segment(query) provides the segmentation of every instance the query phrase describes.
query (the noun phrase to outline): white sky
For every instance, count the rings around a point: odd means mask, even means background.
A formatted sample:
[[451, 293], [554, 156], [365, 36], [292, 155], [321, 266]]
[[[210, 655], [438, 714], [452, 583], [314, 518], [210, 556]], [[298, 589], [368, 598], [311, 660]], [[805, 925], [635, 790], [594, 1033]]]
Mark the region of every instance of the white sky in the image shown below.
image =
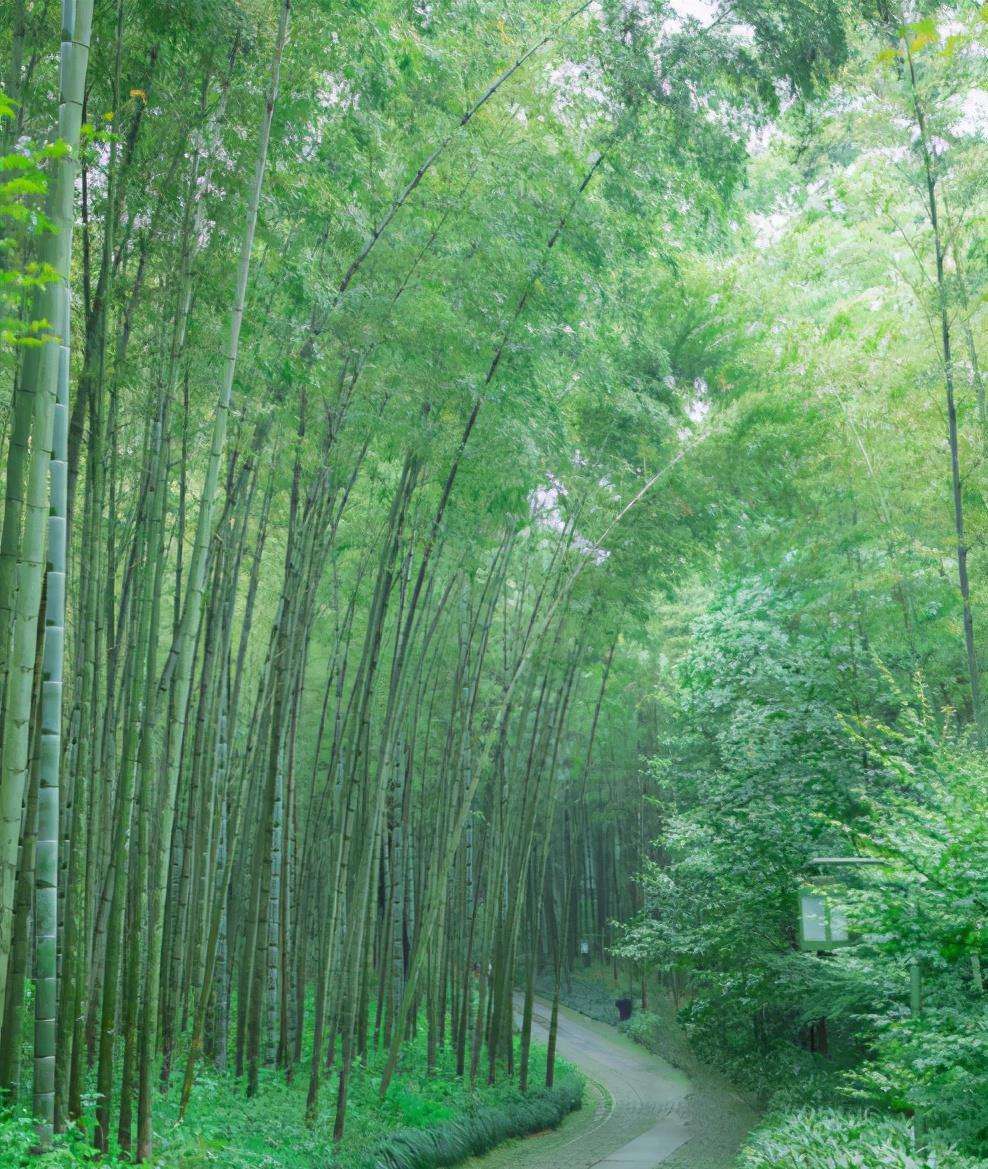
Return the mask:
[[715, 16], [718, 6], [713, 0], [672, 0], [671, 7], [680, 17], [693, 18], [703, 24], [709, 23]]

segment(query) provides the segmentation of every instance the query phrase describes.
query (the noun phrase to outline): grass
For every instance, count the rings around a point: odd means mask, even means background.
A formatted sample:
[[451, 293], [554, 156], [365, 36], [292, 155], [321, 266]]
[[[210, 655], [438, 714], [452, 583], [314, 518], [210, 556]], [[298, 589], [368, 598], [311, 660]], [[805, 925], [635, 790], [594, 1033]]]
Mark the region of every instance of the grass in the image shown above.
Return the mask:
[[[639, 979], [619, 975], [616, 982], [611, 966], [594, 965], [573, 973], [568, 983], [564, 978], [560, 999], [568, 1007], [588, 1017], [614, 1026], [652, 1053], [658, 1055], [674, 1066], [690, 1074], [699, 1072], [702, 1066], [692, 1050], [675, 1018], [675, 1012], [668, 994], [659, 986], [649, 986], [649, 1010], [642, 1011]], [[627, 1022], [620, 1022], [615, 1002], [622, 997], [631, 998], [633, 1005], [633, 1015]], [[550, 1000], [553, 993], [552, 978], [545, 975], [538, 984], [540, 994]]]
[[[609, 1023], [648, 1051], [687, 1074], [693, 1086], [684, 1104], [683, 1116], [690, 1128], [692, 1138], [665, 1163], [671, 1169], [734, 1169], [736, 1153], [759, 1116], [752, 1105], [740, 1096], [730, 1081], [697, 1058], [676, 1018], [676, 1011], [669, 995], [658, 984], [649, 985], [649, 1011], [641, 1010], [640, 979], [629, 980], [625, 973], [615, 981], [612, 967], [596, 965], [574, 971], [568, 984], [564, 981], [561, 997], [565, 1005], [598, 1021]], [[614, 1001], [620, 997], [632, 998], [633, 1014], [628, 1022], [620, 1023]], [[552, 996], [551, 980], [540, 985], [542, 995]], [[799, 1169], [816, 1169], [808, 1162]]]
[[[640, 1009], [640, 988], [637, 984], [630, 989], [626, 979], [615, 980], [610, 966], [593, 965], [574, 972], [568, 979], [564, 973], [561, 990], [561, 1001], [568, 1007], [594, 1020], [617, 1026], [620, 1020], [615, 1003], [618, 998], [631, 998], [636, 1011]], [[537, 992], [546, 1000], [551, 1001], [554, 991], [552, 974], [546, 972], [537, 979]]]
[[[582, 1102], [583, 1081], [572, 1068], [557, 1060], [556, 1087], [544, 1090], [545, 1050], [533, 1045], [529, 1093], [523, 1097], [510, 1080], [472, 1090], [456, 1076], [452, 1052], [440, 1052], [435, 1075], [426, 1075], [425, 1035], [409, 1042], [396, 1077], [382, 1102], [378, 1094], [384, 1054], [371, 1054], [366, 1067], [355, 1067], [351, 1082], [345, 1138], [337, 1147], [331, 1141], [337, 1077], [330, 1075], [323, 1084], [316, 1123], [308, 1129], [303, 1122], [308, 1067], [299, 1069], [291, 1085], [275, 1070], [262, 1071], [259, 1095], [248, 1102], [240, 1081], [204, 1069], [197, 1082], [189, 1111], [183, 1123], [177, 1121], [178, 1085], [156, 1102], [155, 1166], [159, 1169], [424, 1169], [452, 1165], [466, 1157], [484, 1152], [506, 1139], [553, 1127]], [[42, 1157], [32, 1156], [33, 1128], [23, 1109], [0, 1115], [0, 1167], [30, 1166], [34, 1169], [77, 1169], [95, 1159], [85, 1134], [70, 1134]], [[100, 1162], [109, 1169], [124, 1163], [112, 1157]]]
[[738, 1159], [738, 1169], [893, 1169], [984, 1169], [985, 1162], [968, 1158], [945, 1146], [914, 1149], [909, 1124], [904, 1119], [839, 1109], [806, 1107], [795, 1111], [773, 1113], [751, 1134]]
[[[669, 1160], [670, 1169], [733, 1165], [735, 1169], [988, 1169], [988, 1162], [963, 1155], [947, 1144], [930, 1139], [925, 1148], [915, 1149], [910, 1123], [901, 1117], [832, 1106], [826, 1075], [801, 1068], [784, 1099], [777, 1094], [775, 1108], [755, 1124], [755, 1113], [740, 1108], [727, 1080], [703, 1065], [691, 1049], [668, 998], [659, 991], [650, 995], [650, 1011], [641, 1011], [640, 996], [622, 979], [615, 983], [610, 967], [593, 966], [574, 973], [568, 986], [564, 981], [561, 1000], [568, 1006], [592, 1018], [613, 1024], [647, 1049], [688, 1073], [700, 1090], [696, 1098], [709, 1094], [715, 1107], [696, 1117], [695, 1130], [699, 1135]], [[713, 1140], [708, 1160], [701, 1145], [710, 1133], [730, 1118], [732, 1110], [739, 1114], [725, 1141]], [[624, 996], [631, 997], [636, 1007], [630, 1021], [619, 1024], [614, 999]], [[741, 1142], [745, 1127], [754, 1123], [735, 1159], [723, 1152]], [[553, 994], [550, 980], [539, 987], [543, 994]]]
[[553, 1128], [569, 1113], [581, 1105], [583, 1083], [574, 1075], [565, 1075], [553, 1088], [522, 1096], [518, 1091], [510, 1091], [494, 1104], [480, 1107], [461, 1117], [431, 1128], [404, 1129], [389, 1135], [372, 1152], [371, 1162], [375, 1169], [431, 1169], [436, 1166], [452, 1166], [468, 1157], [482, 1155], [506, 1140]]

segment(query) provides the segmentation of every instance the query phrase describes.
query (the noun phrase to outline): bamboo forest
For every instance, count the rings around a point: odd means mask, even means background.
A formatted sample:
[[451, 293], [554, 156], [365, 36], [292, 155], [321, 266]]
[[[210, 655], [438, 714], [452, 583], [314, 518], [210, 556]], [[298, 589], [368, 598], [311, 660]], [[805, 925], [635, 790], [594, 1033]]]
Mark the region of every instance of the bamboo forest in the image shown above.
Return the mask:
[[0, 1168], [262, 1169], [987, 1169], [988, 1136], [988, 4], [957, 0], [0, 0]]

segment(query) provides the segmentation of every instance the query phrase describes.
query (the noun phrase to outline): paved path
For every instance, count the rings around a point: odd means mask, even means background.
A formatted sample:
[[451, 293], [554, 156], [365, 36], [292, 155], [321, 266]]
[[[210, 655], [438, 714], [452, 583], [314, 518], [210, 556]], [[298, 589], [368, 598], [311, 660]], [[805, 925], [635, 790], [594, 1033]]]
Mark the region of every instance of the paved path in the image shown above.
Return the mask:
[[[655, 1169], [691, 1137], [685, 1123], [690, 1082], [684, 1074], [609, 1027], [561, 1007], [557, 1049], [560, 1056], [580, 1068], [589, 1082], [583, 1108], [567, 1117], [557, 1130], [504, 1145], [486, 1156], [467, 1162], [471, 1169], [590, 1169]], [[549, 1020], [549, 1005], [537, 1001], [532, 1035], [545, 1043]]]

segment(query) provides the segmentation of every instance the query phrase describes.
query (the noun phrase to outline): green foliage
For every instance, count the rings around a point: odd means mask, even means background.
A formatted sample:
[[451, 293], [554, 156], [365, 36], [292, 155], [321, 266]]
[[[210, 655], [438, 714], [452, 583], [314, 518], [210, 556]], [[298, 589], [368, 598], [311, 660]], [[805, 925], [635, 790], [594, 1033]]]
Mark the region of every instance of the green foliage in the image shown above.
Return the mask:
[[104, 1165], [109, 1169], [120, 1169], [126, 1162], [114, 1157], [100, 1157], [83, 1131], [73, 1130], [64, 1135], [56, 1137], [53, 1146], [44, 1152], [38, 1152], [35, 1122], [23, 1111], [10, 1109], [0, 1112], [0, 1163], [7, 1169], [23, 1169], [28, 1166], [36, 1166], [40, 1169], [78, 1169], [83, 1166]]
[[704, 1075], [704, 1070], [675, 1015], [671, 1002], [666, 997], [661, 997], [656, 1009], [647, 1011], [636, 1010], [629, 1021], [622, 1024], [622, 1030], [637, 1043], [695, 1078]]
[[[30, 245], [40, 233], [52, 229], [43, 211], [44, 194], [47, 188], [45, 163], [62, 156], [62, 145], [57, 142], [38, 149], [22, 143], [16, 152], [0, 153], [0, 347], [41, 344], [49, 322], [31, 319], [28, 309], [31, 294], [55, 278], [50, 266], [30, 258]], [[3, 142], [4, 121], [13, 118], [15, 107], [0, 90], [0, 142]]]
[[[985, 267], [984, 22], [979, 6], [964, 4], [947, 11], [921, 7], [902, 30], [884, 5], [853, 31], [851, 59], [821, 99], [794, 105], [752, 153], [741, 246], [689, 268], [672, 363], [705, 380], [712, 407], [707, 439], [693, 460], [694, 482], [704, 481], [717, 521], [710, 559], [697, 557], [694, 579], [654, 610], [653, 680], [642, 701], [655, 703], [658, 744], [646, 785], [660, 829], [643, 867], [641, 910], [623, 927], [614, 952], [654, 968], [683, 993], [680, 1015], [698, 1052], [768, 1098], [786, 1089], [786, 1105], [857, 1103], [899, 1117], [921, 1114], [933, 1137], [975, 1157], [988, 1151], [985, 999], [980, 965], [986, 958], [986, 770], [976, 732], [951, 506], [964, 513], [975, 653], [981, 656], [988, 562], [984, 559], [985, 497], [976, 472], [984, 452]], [[809, 857], [865, 853], [882, 865], [841, 871], [824, 888], [850, 915], [856, 945], [830, 955], [801, 954], [796, 948], [797, 889], [813, 879]], [[855, 1145], [844, 1162], [836, 1113], [823, 1113], [816, 1142], [780, 1144], [751, 1165], [911, 1164], [908, 1143], [882, 1161]], [[950, 499], [941, 305], [947, 304], [958, 422], [959, 506]], [[922, 969], [923, 1011], [910, 1016], [910, 964]], [[949, 250], [938, 277], [936, 233]], [[939, 220], [929, 213], [932, 180]]]
[[[583, 1078], [563, 1061], [557, 1062], [556, 1083], [550, 1091], [539, 1085], [545, 1069], [545, 1051], [537, 1046], [533, 1051], [533, 1087], [523, 1096], [509, 1079], [471, 1092], [456, 1076], [449, 1053], [442, 1053], [434, 1076], [426, 1075], [424, 1044], [412, 1042], [385, 1103], [378, 1100], [379, 1069], [374, 1066], [356, 1076], [351, 1089], [351, 1112], [346, 1142], [336, 1148], [331, 1141], [332, 1107], [329, 1090], [325, 1109], [312, 1128], [303, 1124], [304, 1076], [290, 1086], [275, 1072], [264, 1073], [260, 1097], [247, 1102], [231, 1078], [204, 1072], [192, 1111], [183, 1123], [176, 1123], [174, 1095], [163, 1101], [158, 1125], [160, 1146], [155, 1162], [164, 1169], [198, 1169], [210, 1166], [233, 1169], [421, 1169], [452, 1165], [505, 1141], [555, 1127], [569, 1113], [582, 1105]], [[73, 1129], [41, 1157], [32, 1151], [36, 1134], [32, 1119], [19, 1109], [0, 1114], [0, 1162], [5, 1169], [33, 1165], [43, 1169], [72, 1169], [96, 1163], [115, 1169], [128, 1161], [97, 1155], [85, 1131]]]
[[[616, 980], [610, 966], [592, 968], [570, 974], [561, 986], [561, 1000], [564, 1005], [584, 1016], [615, 1026], [635, 1042], [678, 1068], [692, 1074], [699, 1072], [700, 1065], [677, 1020], [671, 998], [665, 994], [660, 985], [653, 986], [654, 998], [648, 1011], [641, 1008], [640, 979], [633, 976], [626, 979], [621, 972]], [[625, 997], [631, 999], [633, 1006], [631, 1018], [621, 1022], [614, 1001]], [[538, 981], [539, 992], [546, 998], [551, 998], [554, 989], [551, 978], [544, 977]]]
[[819, 1108], [806, 1108], [794, 1112], [771, 1114], [749, 1139], [739, 1156], [738, 1169], [865, 1169], [977, 1169], [983, 1162], [970, 1159], [947, 1147], [915, 1149], [908, 1123], [870, 1114]]
[[303, 1125], [305, 1076], [288, 1086], [274, 1070], [263, 1074], [261, 1094], [254, 1100], [244, 1100], [227, 1077], [205, 1077], [185, 1123], [173, 1124], [174, 1100], [165, 1105], [161, 1122], [161, 1163], [168, 1169], [191, 1169], [212, 1164], [227, 1169], [315, 1169], [328, 1164], [345, 1169], [400, 1169], [451, 1165], [472, 1151], [484, 1151], [500, 1141], [554, 1126], [581, 1103], [583, 1086], [580, 1076], [563, 1062], [558, 1063], [558, 1086], [549, 1092], [541, 1087], [546, 1055], [542, 1047], [533, 1050], [532, 1089], [523, 1097], [510, 1080], [471, 1089], [456, 1075], [452, 1052], [442, 1050], [434, 1075], [427, 1074], [424, 1035], [405, 1048], [400, 1071], [383, 1102], [378, 1095], [383, 1055], [373, 1055], [367, 1068], [356, 1068], [351, 1084], [346, 1137], [339, 1146], [332, 1145], [333, 1084], [327, 1085], [322, 1109], [313, 1126]]
[[[689, 976], [690, 994], [680, 1014], [700, 1054], [766, 1095], [794, 1079], [844, 1070], [829, 1094], [850, 1093], [894, 1110], [923, 1113], [949, 1138], [974, 1151], [986, 1147], [986, 1004], [973, 972], [983, 953], [988, 864], [984, 839], [986, 772], [980, 749], [933, 714], [921, 686], [912, 706], [890, 675], [805, 626], [793, 632], [790, 595], [748, 589], [708, 607], [674, 676], [665, 753], [653, 766], [658, 798], [676, 803], [660, 843], [663, 854], [642, 872], [646, 910], [625, 928], [615, 953]], [[862, 853], [884, 862], [880, 869], [850, 870], [827, 894], [842, 901], [859, 938], [857, 946], [824, 959], [795, 952], [796, 889], [814, 878], [803, 869], [811, 855]], [[895, 711], [890, 723], [847, 715], [842, 676], [852, 676], [872, 709]], [[832, 1063], [803, 1049], [804, 1029], [825, 1015]], [[923, 967], [924, 1001], [920, 1019], [909, 1018], [909, 963], [915, 958]]]
[[[616, 1026], [619, 1022], [619, 1015], [615, 1003], [616, 998], [629, 997], [634, 1001], [639, 1001], [637, 992], [621, 983], [614, 982], [609, 970], [601, 969], [582, 973], [574, 972], [567, 977], [562, 987], [562, 1001], [570, 1008], [594, 1020]], [[537, 982], [539, 993], [550, 1000], [555, 990], [551, 975], [544, 974]]]
[[810, 630], [798, 630], [789, 620], [796, 598], [761, 581], [709, 601], [697, 623], [690, 649], [670, 677], [664, 752], [653, 764], [653, 791], [670, 808], [661, 842], [661, 856], [647, 863], [642, 875], [646, 903], [642, 914], [627, 927], [615, 951], [621, 956], [658, 965], [665, 973], [688, 971], [693, 993], [682, 1014], [701, 1054], [712, 1063], [729, 1067], [750, 1085], [765, 1090], [792, 1072], [793, 1006], [780, 997], [776, 959], [792, 950], [795, 937], [795, 890], [808, 855], [825, 849], [829, 822], [855, 809], [854, 778], [862, 774], [860, 754], [834, 717], [838, 673], [850, 661], [846, 646], [824, 643]]
[[[443, 1053], [431, 1077], [419, 1034], [382, 1102], [380, 1036], [415, 996], [451, 1009], [489, 962], [499, 1020], [510, 1005], [509, 954], [573, 948], [579, 935], [666, 979], [697, 1051], [767, 1097], [782, 1084], [916, 1113], [972, 1153], [988, 1142], [985, 1017], [975, 970], [985, 954], [985, 765], [963, 728], [978, 717], [963, 632], [979, 650], [988, 596], [985, 396], [985, 135], [960, 115], [985, 87], [983, 6], [920, 7], [900, 29], [884, 4], [796, 0], [404, 3], [295, 0], [250, 264], [228, 440], [209, 444], [231, 304], [279, 5], [256, 0], [96, 5], [89, 70], [71, 282], [71, 510], [65, 788], [80, 819], [63, 826], [64, 917], [78, 926], [79, 1017], [96, 1020], [107, 951], [128, 940], [121, 995], [163, 982], [163, 1003], [124, 1018], [106, 1083], [118, 1082], [124, 1034], [160, 1035], [177, 1072], [188, 1019], [212, 1000], [199, 984], [212, 903], [225, 910], [221, 982], [249, 989], [254, 1046], [294, 1048], [312, 1013], [287, 1018], [294, 980], [327, 972], [334, 1028], [377, 996], [373, 1042], [360, 1035], [343, 1144], [327, 1153], [334, 1071], [313, 1129], [302, 1127], [304, 1077], [262, 1069], [260, 1097], [245, 1103], [232, 1079], [204, 1074], [184, 1125], [168, 1095], [158, 1113], [163, 1164], [184, 1168], [443, 1163], [554, 1120], [579, 1099], [576, 1081], [520, 1099], [510, 1086], [469, 1092]], [[53, 273], [34, 259], [38, 239], [57, 114], [57, 5], [13, 4], [0, 17], [18, 105], [0, 96], [0, 364], [14, 386], [49, 328], [29, 307]], [[858, 849], [884, 860], [887, 872], [848, 879], [855, 947], [827, 958], [796, 951], [795, 893], [813, 853]], [[944, 375], [957, 381], [957, 499], [945, 492]], [[614, 988], [570, 980], [569, 1001], [595, 1018], [614, 1021]], [[104, 936], [110, 875], [127, 883], [127, 938]], [[10, 476], [4, 556], [19, 559], [21, 485]], [[908, 1018], [908, 963], [919, 956], [927, 985], [923, 1016]], [[250, 935], [274, 876], [262, 979]], [[821, 1114], [820, 1156], [840, 1141], [839, 1114]], [[638, 1014], [629, 1033], [652, 1042], [663, 1018]], [[32, 855], [9, 830], [3, 872]], [[62, 985], [61, 1057], [76, 1034]], [[27, 1154], [18, 1117], [4, 1127], [17, 1158]], [[220, 824], [233, 887], [213, 859]], [[471, 844], [451, 831], [465, 797]], [[955, 579], [964, 554], [973, 583], [963, 599]], [[26, 709], [2, 715], [29, 742]], [[169, 675], [177, 627], [185, 680]], [[807, 1048], [826, 1017], [829, 1053]], [[16, 640], [28, 682], [33, 637]], [[929, 693], [902, 700], [919, 668]], [[170, 876], [156, 911], [150, 873]], [[966, 512], [966, 537], [950, 526], [951, 507]], [[48, 1156], [82, 1156], [76, 1138]]]
[[507, 1140], [554, 1128], [568, 1113], [581, 1106], [583, 1086], [579, 1077], [567, 1073], [549, 1090], [539, 1090], [524, 1096], [513, 1090], [505, 1091], [496, 1104], [478, 1108], [462, 1117], [427, 1127], [398, 1130], [389, 1134], [370, 1153], [375, 1169], [431, 1169], [435, 1166], [452, 1166], [471, 1156], [479, 1156]]
[[871, 792], [860, 793], [869, 815], [855, 835], [866, 850], [886, 862], [873, 878], [845, 894], [851, 918], [861, 937], [847, 974], [868, 986], [884, 967], [902, 984], [908, 963], [919, 961], [923, 977], [922, 1013], [914, 1018], [883, 1004], [866, 1009], [865, 1021], [869, 1026], [869, 1055], [848, 1077], [852, 1092], [896, 1110], [918, 1113], [964, 1148], [980, 1151], [988, 1147], [988, 996], [984, 995], [981, 962], [988, 946], [988, 846], [983, 829], [988, 813], [988, 774], [982, 749], [968, 736], [958, 735], [935, 718], [920, 687], [916, 704], [903, 710], [894, 727], [874, 722], [863, 725], [856, 736], [890, 778], [890, 788], [880, 806]]

